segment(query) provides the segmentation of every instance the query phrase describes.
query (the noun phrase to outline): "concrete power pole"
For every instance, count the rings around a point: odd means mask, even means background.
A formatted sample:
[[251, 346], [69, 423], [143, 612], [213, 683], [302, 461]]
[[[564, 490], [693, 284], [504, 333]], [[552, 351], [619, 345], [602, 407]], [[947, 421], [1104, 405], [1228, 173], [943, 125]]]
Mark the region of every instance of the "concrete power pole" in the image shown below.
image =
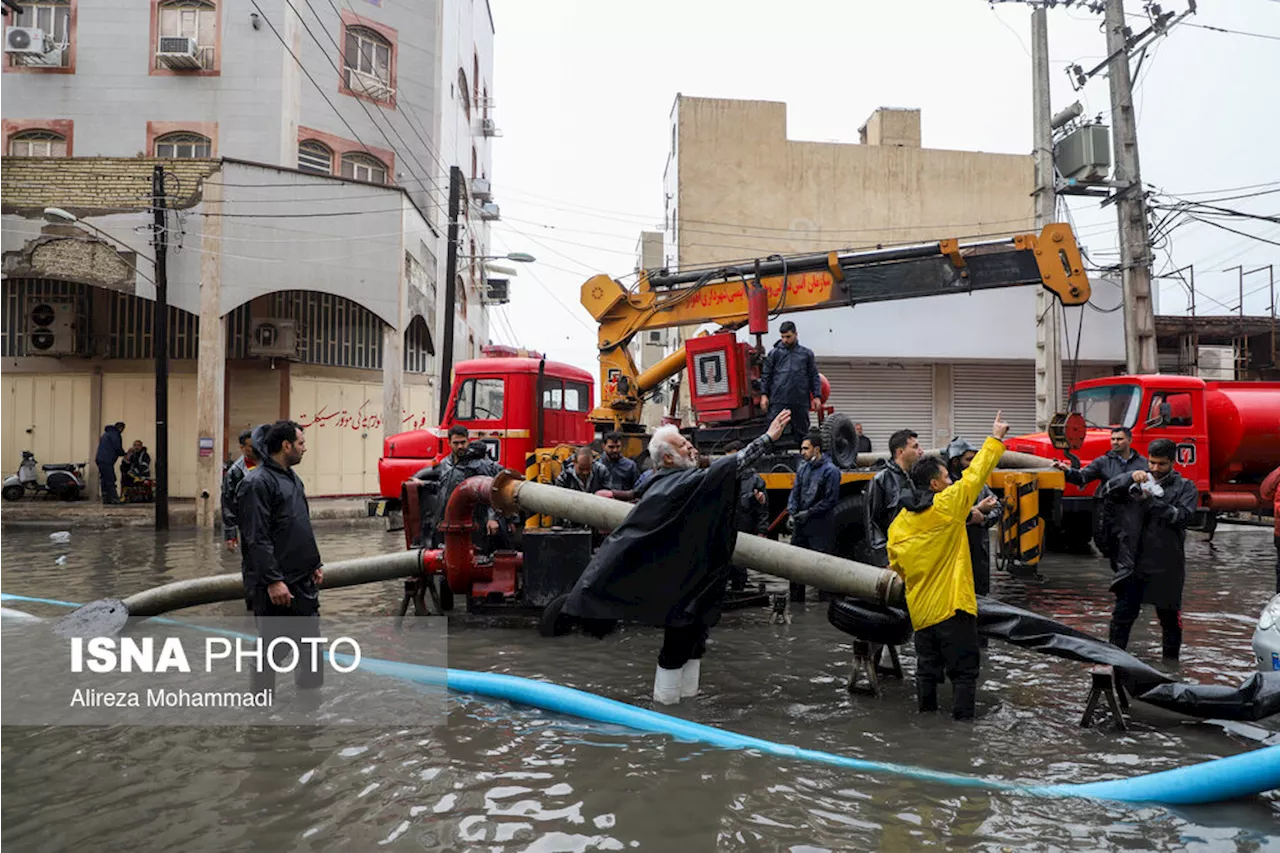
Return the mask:
[[1137, 145], [1136, 127], [1123, 0], [1106, 0], [1105, 23], [1109, 68], [1112, 115], [1114, 163], [1114, 179], [1118, 186], [1116, 198], [1120, 242], [1124, 308], [1124, 326], [1126, 349], [1126, 369], [1129, 374], [1156, 373], [1158, 369], [1151, 288], [1151, 251]]
[[[1036, 227], [1038, 231], [1056, 220], [1055, 173], [1052, 140], [1047, 23], [1047, 14], [1044, 5], [1035, 5], [1032, 10], [1031, 21], [1035, 187]], [[1036, 300], [1036, 420], [1038, 429], [1045, 430], [1063, 399], [1060, 322], [1054, 297], [1043, 288], [1038, 288]]]

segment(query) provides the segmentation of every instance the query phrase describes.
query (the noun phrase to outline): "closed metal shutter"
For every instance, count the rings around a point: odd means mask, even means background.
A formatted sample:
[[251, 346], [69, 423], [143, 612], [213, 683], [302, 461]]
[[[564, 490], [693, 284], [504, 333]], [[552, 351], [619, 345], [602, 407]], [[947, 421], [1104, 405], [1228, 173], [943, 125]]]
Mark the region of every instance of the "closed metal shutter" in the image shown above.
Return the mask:
[[953, 389], [954, 433], [977, 445], [990, 433], [992, 423], [997, 410], [1003, 410], [1004, 419], [1010, 424], [1010, 436], [1036, 432], [1035, 371], [1033, 362], [1021, 363], [971, 364], [955, 364], [952, 369]]
[[838, 413], [845, 414], [863, 425], [864, 434], [870, 438], [875, 452], [887, 452], [889, 435], [900, 429], [911, 429], [917, 433], [922, 444], [928, 444], [933, 433], [933, 368], [931, 364], [885, 365], [867, 365], [840, 359], [826, 359], [818, 358], [818, 369], [831, 383], [831, 393], [828, 403]]

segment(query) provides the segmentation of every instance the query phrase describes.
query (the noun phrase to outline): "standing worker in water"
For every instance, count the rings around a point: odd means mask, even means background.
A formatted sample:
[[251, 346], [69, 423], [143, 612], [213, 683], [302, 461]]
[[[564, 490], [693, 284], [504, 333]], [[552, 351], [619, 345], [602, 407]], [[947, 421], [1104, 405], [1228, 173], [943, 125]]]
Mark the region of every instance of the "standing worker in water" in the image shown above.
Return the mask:
[[937, 456], [922, 457], [910, 468], [913, 491], [906, 496], [904, 507], [889, 527], [888, 552], [891, 568], [904, 578], [917, 658], [917, 692], [920, 712], [935, 712], [938, 707], [938, 688], [946, 676], [953, 684], [953, 717], [958, 720], [972, 720], [975, 714], [977, 681], [980, 667], [976, 596], [966, 526], [982, 488], [1004, 452], [1002, 441], [1009, 428], [998, 411], [991, 434], [959, 481], [953, 482], [946, 464]]

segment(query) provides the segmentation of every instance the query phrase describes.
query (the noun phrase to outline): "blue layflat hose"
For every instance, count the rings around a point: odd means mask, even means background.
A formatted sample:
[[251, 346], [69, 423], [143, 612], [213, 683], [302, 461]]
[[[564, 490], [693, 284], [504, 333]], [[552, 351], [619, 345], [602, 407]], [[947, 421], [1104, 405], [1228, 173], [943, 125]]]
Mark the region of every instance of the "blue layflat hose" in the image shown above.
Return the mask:
[[[681, 740], [704, 743], [721, 748], [754, 750], [764, 754], [867, 772], [884, 773], [928, 782], [1033, 796], [1074, 797], [1133, 803], [1158, 803], [1174, 805], [1207, 804], [1249, 796], [1280, 788], [1280, 746], [1273, 746], [1207, 762], [1130, 778], [1078, 784], [1025, 785], [898, 764], [867, 760], [765, 740], [667, 715], [565, 686], [510, 675], [441, 668], [362, 657], [361, 668], [369, 672], [527, 706], [645, 732], [669, 735]], [[68, 607], [80, 606], [70, 602], [0, 593], [0, 600], [29, 602]], [[190, 623], [157, 620], [198, 628]]]

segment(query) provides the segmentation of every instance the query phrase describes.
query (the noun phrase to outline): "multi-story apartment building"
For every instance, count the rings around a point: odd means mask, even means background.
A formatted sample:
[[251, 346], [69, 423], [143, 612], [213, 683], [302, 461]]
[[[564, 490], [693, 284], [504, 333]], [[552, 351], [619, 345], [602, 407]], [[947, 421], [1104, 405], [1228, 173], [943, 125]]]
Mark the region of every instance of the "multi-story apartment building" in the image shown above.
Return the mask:
[[[198, 498], [208, 491], [239, 430], [265, 420], [291, 416], [312, 429], [302, 472], [314, 495], [376, 492], [376, 464], [384, 435], [434, 420], [440, 388], [437, 357], [445, 323], [455, 323], [455, 360], [475, 356], [488, 339], [483, 273], [473, 258], [488, 252], [487, 222], [497, 214], [485, 179], [491, 174], [493, 22], [486, 0], [392, 3], [379, 0], [37, 0], [7, 14], [3, 67], [4, 381], [3, 467], [15, 467], [23, 449], [34, 449], [43, 462], [89, 458], [104, 424], [127, 421], [128, 438], [154, 442], [154, 382], [149, 372], [156, 274], [152, 248], [151, 169], [164, 167], [171, 377], [170, 468], [173, 495]], [[464, 176], [456, 313], [443, 311], [449, 174], [455, 165]], [[71, 321], [52, 348], [40, 349], [29, 311], [50, 300], [64, 306]], [[46, 208], [65, 209], [78, 220], [47, 223]]]

